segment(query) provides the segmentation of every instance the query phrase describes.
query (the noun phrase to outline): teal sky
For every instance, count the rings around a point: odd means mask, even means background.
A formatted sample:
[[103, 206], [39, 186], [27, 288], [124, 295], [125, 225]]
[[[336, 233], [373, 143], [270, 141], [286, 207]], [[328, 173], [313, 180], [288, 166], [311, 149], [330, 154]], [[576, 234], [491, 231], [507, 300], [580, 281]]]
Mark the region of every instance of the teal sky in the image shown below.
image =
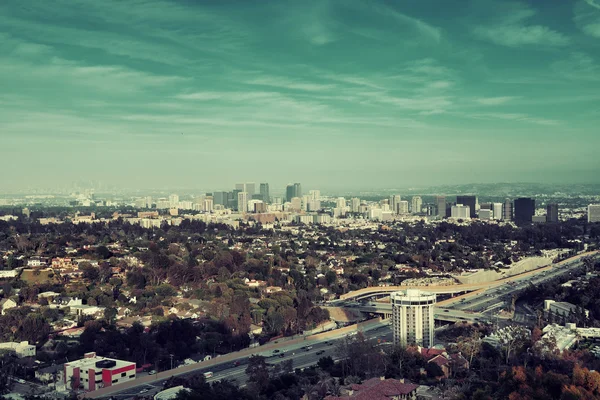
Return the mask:
[[266, 181], [276, 188], [293, 181], [310, 187], [351, 189], [496, 181], [600, 182], [600, 0], [491, 1], [487, 0], [311, 0], [170, 1], [148, 0], [4, 0], [0, 4], [0, 158], [3, 162], [0, 186], [6, 190], [37, 186], [50, 187], [84, 179], [130, 188], [165, 187], [229, 188], [237, 181]]

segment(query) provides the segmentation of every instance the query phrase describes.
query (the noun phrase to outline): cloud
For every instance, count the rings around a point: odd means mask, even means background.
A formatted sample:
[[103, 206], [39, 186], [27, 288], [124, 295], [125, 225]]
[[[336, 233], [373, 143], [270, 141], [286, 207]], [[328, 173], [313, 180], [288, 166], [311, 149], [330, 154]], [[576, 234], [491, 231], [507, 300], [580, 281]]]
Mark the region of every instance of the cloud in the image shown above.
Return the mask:
[[588, 35], [596, 38], [600, 38], [600, 1], [596, 0], [586, 0], [577, 2], [574, 9], [574, 21], [576, 25], [580, 30]]
[[570, 80], [581, 81], [600, 81], [600, 66], [588, 54], [581, 52], [574, 52], [569, 55], [569, 57], [552, 64], [552, 69], [562, 77]]
[[490, 105], [488, 106], [500, 105], [504, 104], [518, 98], [519, 97], [507, 96], [503, 96], [501, 97], [492, 97], [480, 98], [476, 99], [476, 102], [483, 105]]
[[253, 85], [273, 87], [290, 90], [294, 90], [314, 92], [327, 91], [335, 89], [337, 85], [305, 82], [281, 77], [259, 77], [261, 78], [256, 78], [245, 81], [246, 84]]
[[548, 119], [534, 117], [526, 114], [520, 113], [478, 113], [469, 115], [470, 118], [479, 119], [495, 119], [512, 121], [532, 123], [537, 125], [552, 126], [559, 125], [561, 121]]
[[[504, 13], [487, 24], [477, 26], [472, 30], [476, 37], [493, 43], [499, 45], [510, 47], [533, 46], [543, 46], [558, 47], [565, 46], [571, 42], [566, 35], [542, 25], [529, 24], [528, 20], [536, 14], [536, 11], [520, 3], [507, 3], [501, 5], [505, 8], [500, 8]], [[495, 6], [501, 3], [491, 2]]]

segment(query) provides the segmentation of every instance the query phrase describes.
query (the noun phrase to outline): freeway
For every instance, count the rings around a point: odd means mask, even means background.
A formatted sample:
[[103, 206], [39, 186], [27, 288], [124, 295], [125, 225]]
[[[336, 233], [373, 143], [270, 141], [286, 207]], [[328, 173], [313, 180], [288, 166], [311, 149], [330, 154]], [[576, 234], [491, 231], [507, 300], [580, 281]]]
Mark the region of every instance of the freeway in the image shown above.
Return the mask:
[[[311, 355], [324, 347], [329, 347], [328, 343], [337, 340], [360, 330], [369, 338], [376, 337], [379, 331], [387, 330], [390, 336], [389, 321], [376, 319], [347, 327], [306, 337], [289, 340], [282, 340], [255, 348], [246, 349], [218, 357], [211, 360], [160, 372], [151, 376], [141, 376], [132, 381], [109, 387], [101, 388], [83, 395], [86, 398], [118, 397], [121, 393], [125, 393], [125, 399], [138, 393], [145, 388], [150, 390], [146, 393], [156, 392], [163, 382], [172, 376], [185, 376], [191, 373], [206, 372], [210, 371], [214, 373], [214, 379], [223, 379], [229, 374], [234, 362], [239, 360], [241, 368], [245, 369], [242, 363], [247, 362], [248, 357], [254, 355], [273, 356], [273, 350], [283, 351], [287, 354], [295, 353], [299, 360], [294, 360], [295, 368], [302, 365], [308, 360], [301, 358], [302, 347], [309, 346], [314, 347], [307, 353]], [[316, 356], [310, 361], [314, 363], [319, 360]], [[276, 363], [285, 360], [277, 357]]]
[[418, 289], [439, 294], [450, 294], [466, 292], [470, 292], [482, 289], [486, 290], [500, 286], [513, 281], [519, 281], [544, 272], [554, 270], [560, 270], [560, 267], [569, 266], [587, 256], [597, 256], [599, 252], [595, 251], [580, 254], [556, 264], [551, 264], [547, 266], [499, 280], [468, 284], [462, 284], [442, 286], [433, 285], [427, 286], [420, 285], [404, 286], [394, 286], [368, 287], [354, 291], [341, 295], [339, 300], [333, 302], [343, 302], [352, 299], [360, 299], [380, 295], [386, 295], [392, 292], [399, 291], [404, 291], [408, 289]]

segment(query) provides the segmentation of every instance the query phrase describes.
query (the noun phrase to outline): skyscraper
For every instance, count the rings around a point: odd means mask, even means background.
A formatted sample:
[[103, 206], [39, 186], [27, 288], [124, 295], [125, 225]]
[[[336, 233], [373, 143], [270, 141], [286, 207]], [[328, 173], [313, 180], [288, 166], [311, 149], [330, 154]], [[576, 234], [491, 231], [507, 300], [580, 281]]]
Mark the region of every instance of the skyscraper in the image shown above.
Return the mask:
[[444, 196], [436, 196], [437, 214], [439, 217], [443, 218], [447, 216], [446, 211], [446, 197]]
[[263, 201], [267, 203], [270, 203], [270, 199], [269, 184], [267, 183], [260, 183], [260, 194], [261, 196]]
[[391, 210], [395, 213], [399, 213], [398, 209], [398, 205], [401, 200], [401, 196], [399, 195], [391, 195], [389, 198], [389, 205]]
[[589, 205], [588, 206], [588, 218], [587, 216], [588, 223], [600, 222], [600, 204], [591, 204]]
[[360, 208], [361, 200], [358, 198], [352, 198], [351, 201], [351, 212], [356, 213], [360, 212]]
[[460, 219], [469, 219], [470, 217], [470, 207], [466, 205], [458, 204], [457, 205], [453, 205], [451, 208], [451, 218]]
[[286, 187], [286, 201], [291, 202], [291, 199], [295, 197], [300, 197], [301, 199], [302, 195], [301, 184], [299, 183], [296, 183], [292, 184], [288, 184]]
[[493, 218], [496, 220], [501, 220], [503, 216], [503, 203], [494, 203], [492, 204], [493, 214]]
[[515, 222], [520, 223], [532, 222], [532, 218], [535, 213], [535, 200], [530, 198], [519, 198], [514, 200], [514, 216]]
[[510, 199], [506, 199], [503, 206], [503, 210], [502, 219], [506, 221], [511, 221], [513, 218], [513, 205], [511, 200]]
[[408, 201], [402, 200], [396, 204], [396, 213], [399, 214], [408, 214], [409, 212], [409, 205]]
[[547, 207], [546, 222], [551, 223], [555, 223], [559, 222], [558, 213], [558, 204], [554, 203], [551, 203], [547, 205]]
[[419, 196], [413, 196], [411, 202], [411, 211], [414, 215], [415, 214], [421, 213], [422, 205], [422, 198]]
[[404, 347], [408, 345], [415, 344], [428, 348], [434, 346], [434, 309], [436, 302], [436, 294], [422, 291], [415, 289], [409, 289], [404, 292], [395, 292], [391, 294], [392, 310], [392, 325], [394, 344], [399, 345]]
[[243, 213], [247, 213], [248, 211], [248, 193], [246, 192], [238, 192], [237, 195], [237, 204], [238, 204], [237, 208], [239, 212]]
[[470, 218], [475, 218], [477, 214], [476, 213], [477, 197], [472, 195], [459, 195], [461, 196], [457, 196], [456, 204], [461, 204], [469, 207], [470, 209]]
[[179, 196], [176, 194], [171, 194], [169, 197], [169, 202], [170, 208], [177, 208], [179, 204]]

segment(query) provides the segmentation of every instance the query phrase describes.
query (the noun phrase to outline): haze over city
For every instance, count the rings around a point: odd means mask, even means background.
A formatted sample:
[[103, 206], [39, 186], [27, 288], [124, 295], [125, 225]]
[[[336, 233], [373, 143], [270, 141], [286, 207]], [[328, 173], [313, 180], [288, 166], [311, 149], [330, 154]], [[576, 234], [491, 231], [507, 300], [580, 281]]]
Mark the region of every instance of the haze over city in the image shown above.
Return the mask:
[[479, 182], [598, 182], [599, 161], [595, 153], [600, 144], [598, 103], [600, 99], [600, 6], [596, 0], [528, 2], [478, 1], [228, 1], [30, 1], [4, 0], [0, 5], [0, 157], [11, 172], [0, 177], [4, 190], [62, 185], [84, 177], [130, 188], [156, 187], [158, 183], [173, 187], [228, 187], [240, 179], [285, 183], [300, 180], [315, 187], [352, 189]]

